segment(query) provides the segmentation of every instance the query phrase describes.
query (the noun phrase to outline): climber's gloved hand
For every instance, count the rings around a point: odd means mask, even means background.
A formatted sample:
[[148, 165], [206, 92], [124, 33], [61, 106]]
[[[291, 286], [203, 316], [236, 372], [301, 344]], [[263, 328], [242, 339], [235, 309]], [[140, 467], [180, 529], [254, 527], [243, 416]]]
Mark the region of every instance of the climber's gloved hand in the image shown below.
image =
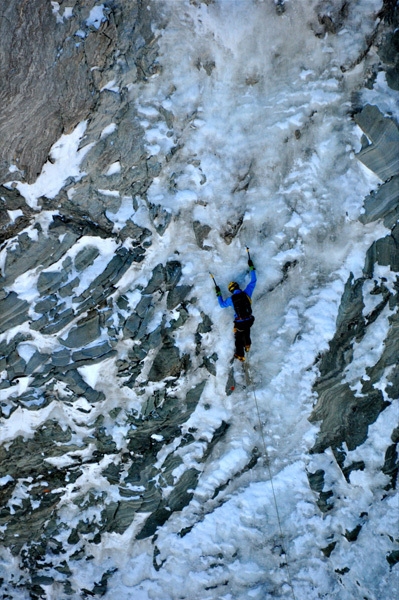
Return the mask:
[[221, 291], [219, 286], [215, 286], [216, 297], [217, 296], [221, 296], [221, 294], [222, 296]]
[[253, 265], [252, 259], [249, 258], [248, 261], [249, 270], [251, 271], [255, 270], [254, 263]]

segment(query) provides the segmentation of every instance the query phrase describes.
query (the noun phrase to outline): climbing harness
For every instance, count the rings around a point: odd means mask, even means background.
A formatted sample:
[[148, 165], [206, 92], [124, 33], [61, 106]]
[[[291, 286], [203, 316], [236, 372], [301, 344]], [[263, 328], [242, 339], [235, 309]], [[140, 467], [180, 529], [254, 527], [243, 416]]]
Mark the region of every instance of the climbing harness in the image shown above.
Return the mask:
[[259, 407], [255, 391], [250, 372], [248, 361], [247, 361], [243, 363], [242, 362], [244, 371], [246, 387], [248, 391], [252, 390], [252, 392], [256, 408], [263, 447], [264, 456], [269, 476], [272, 492], [274, 505], [277, 517], [282, 550], [285, 560], [284, 566], [285, 566], [287, 574], [287, 580], [292, 592], [293, 600], [297, 600], [296, 599], [288, 562], [288, 555], [285, 548], [286, 547], [277, 500], [277, 496], [276, 496], [270, 462], [267, 450], [266, 443], [261, 420]]

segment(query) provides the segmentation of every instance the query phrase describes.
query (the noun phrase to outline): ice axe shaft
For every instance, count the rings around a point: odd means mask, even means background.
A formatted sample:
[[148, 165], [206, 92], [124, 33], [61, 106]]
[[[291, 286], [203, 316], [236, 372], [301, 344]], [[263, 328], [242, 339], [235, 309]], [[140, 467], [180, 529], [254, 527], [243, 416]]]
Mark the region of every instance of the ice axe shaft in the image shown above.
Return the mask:
[[218, 287], [214, 276], [210, 271], [209, 274], [212, 279], [215, 286], [216, 289]]

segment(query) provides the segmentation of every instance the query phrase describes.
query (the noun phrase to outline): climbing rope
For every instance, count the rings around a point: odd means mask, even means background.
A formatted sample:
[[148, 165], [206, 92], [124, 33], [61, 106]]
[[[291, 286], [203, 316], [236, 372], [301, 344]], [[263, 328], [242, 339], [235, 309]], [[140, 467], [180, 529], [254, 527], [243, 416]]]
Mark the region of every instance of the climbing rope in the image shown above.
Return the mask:
[[261, 420], [259, 407], [253, 383], [250, 374], [248, 362], [247, 361], [244, 365], [245, 380], [247, 389], [252, 391], [257, 413], [262, 441], [265, 460], [267, 466], [272, 492], [275, 510], [276, 512], [283, 555], [285, 556], [285, 561], [284, 565], [286, 569], [288, 583], [292, 591], [292, 596], [294, 600], [296, 600], [295, 594], [288, 562], [288, 555], [285, 548], [285, 540], [281, 523], [280, 513], [279, 511], [270, 464], [269, 456], [267, 450], [263, 428]]

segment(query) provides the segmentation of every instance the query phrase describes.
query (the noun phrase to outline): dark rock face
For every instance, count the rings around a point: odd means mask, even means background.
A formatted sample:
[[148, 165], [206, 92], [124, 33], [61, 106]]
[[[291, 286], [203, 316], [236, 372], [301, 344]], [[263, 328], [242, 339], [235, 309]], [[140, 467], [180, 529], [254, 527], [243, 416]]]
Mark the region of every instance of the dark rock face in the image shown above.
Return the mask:
[[364, 223], [368, 223], [376, 220], [382, 218], [385, 226], [391, 228], [395, 225], [399, 217], [399, 204], [398, 200], [399, 196], [399, 176], [396, 175], [379, 187], [376, 191], [365, 198], [364, 204], [365, 212], [360, 217], [360, 221]]
[[[0, 67], [1, 86], [0, 97], [2, 108], [0, 120], [0, 136], [2, 143], [0, 158], [0, 180], [10, 179], [9, 166], [13, 162], [24, 173], [28, 182], [32, 182], [38, 175], [53, 143], [64, 131], [68, 132], [81, 120], [87, 116], [95, 101], [93, 78], [90, 69], [96, 64], [88, 62], [84, 43], [77, 46], [75, 34], [80, 19], [64, 20], [59, 24], [50, 3], [44, 3], [39, 0], [21, 3], [8, 3], [3, 7], [0, 25], [0, 36], [2, 40], [2, 59]], [[87, 14], [94, 2], [80, 3], [75, 9], [80, 13], [80, 6], [87, 4]]]
[[[319, 453], [331, 446], [344, 473], [348, 475], [343, 466], [345, 457], [342, 447], [344, 443], [349, 451], [354, 449], [366, 441], [368, 428], [398, 394], [397, 358], [399, 350], [398, 324], [399, 320], [399, 244], [396, 217], [399, 205], [397, 172], [399, 167], [397, 152], [387, 152], [384, 156], [377, 151], [372, 160], [374, 171], [379, 173], [381, 177], [392, 177], [373, 194], [365, 199], [361, 221], [366, 224], [381, 218], [386, 226], [391, 226], [391, 234], [374, 242], [367, 252], [363, 271], [365, 276], [354, 280], [353, 275], [348, 279], [338, 312], [335, 334], [329, 344], [329, 351], [322, 356], [319, 363], [319, 375], [314, 386], [318, 399], [310, 418], [310, 422], [320, 422], [320, 431], [313, 451]], [[364, 375], [359, 374], [358, 383], [360, 393], [354, 391], [354, 382], [345, 382], [345, 372], [353, 361], [355, 345], [361, 342], [368, 330], [382, 315], [387, 306], [392, 313], [388, 316], [389, 328], [385, 338], [383, 351], [375, 364], [366, 368]], [[377, 108], [368, 106], [356, 119], [380, 148], [391, 148], [391, 140], [396, 140], [399, 133], [394, 123], [382, 117]], [[395, 284], [390, 288], [385, 277], [378, 278], [375, 273], [378, 266], [389, 267], [390, 271], [397, 274]], [[371, 296], [379, 300], [368, 314], [364, 313], [366, 299]], [[379, 388], [379, 383], [388, 368], [386, 397]], [[390, 458], [386, 457], [386, 472], [391, 474]], [[365, 291], [370, 279], [374, 279], [374, 287], [369, 291]], [[364, 160], [365, 154], [359, 153], [358, 158], [367, 164], [368, 159]]]
[[357, 156], [368, 168], [374, 172], [384, 181], [391, 177], [399, 174], [399, 158], [397, 150], [399, 146], [399, 131], [393, 120], [383, 116], [376, 106], [366, 105], [362, 111], [355, 116], [355, 120], [365, 133], [371, 143], [365, 142], [364, 146]]
[[[383, 284], [375, 287], [374, 295], [381, 295], [381, 300], [372, 313], [363, 317], [363, 287], [366, 280], [362, 278], [354, 281], [352, 277], [347, 283], [345, 292], [343, 296], [337, 321], [337, 330], [330, 344], [330, 349], [321, 359], [319, 368], [320, 375], [315, 384], [314, 388], [318, 395], [318, 401], [310, 418], [312, 422], [321, 421], [320, 433], [314, 449], [315, 452], [321, 452], [328, 447], [339, 448], [344, 441], [350, 451], [364, 442], [367, 436], [367, 428], [389, 404], [383, 397], [381, 391], [373, 386], [379, 382], [386, 367], [396, 365], [396, 358], [399, 348], [397, 333], [398, 321], [398, 292], [394, 296]], [[378, 362], [372, 367], [368, 367], [365, 374], [368, 378], [360, 379], [362, 392], [361, 397], [352, 390], [348, 383], [344, 382], [345, 370], [352, 361], [355, 342], [360, 342], [367, 332], [367, 328], [379, 318], [387, 304], [395, 311], [389, 318], [391, 326], [386, 337], [384, 350]], [[396, 367], [388, 377], [389, 386], [396, 389]]]
[[0, 334], [26, 321], [28, 317], [28, 304], [26, 301], [19, 299], [17, 295], [13, 292], [10, 292], [4, 299], [0, 300]]
[[388, 26], [383, 32], [381, 41], [379, 45], [378, 52], [379, 56], [384, 64], [386, 76], [386, 80], [389, 87], [394, 90], [399, 90], [399, 37], [398, 33], [399, 15], [399, 9], [397, 3], [391, 0], [384, 0], [382, 8], [379, 15]]

